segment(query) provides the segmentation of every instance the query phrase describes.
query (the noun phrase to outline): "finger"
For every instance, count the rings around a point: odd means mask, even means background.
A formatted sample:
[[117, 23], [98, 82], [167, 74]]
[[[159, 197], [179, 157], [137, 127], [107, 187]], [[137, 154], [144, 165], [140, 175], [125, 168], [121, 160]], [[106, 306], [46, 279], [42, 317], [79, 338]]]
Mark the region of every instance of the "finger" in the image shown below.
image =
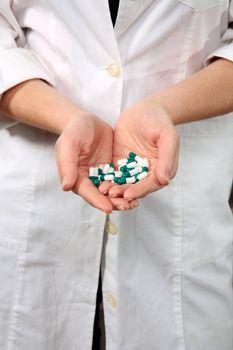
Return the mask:
[[137, 208], [139, 205], [139, 201], [136, 199], [133, 200], [129, 202], [131, 209]]
[[90, 180], [89, 181], [88, 177], [82, 177], [81, 175], [77, 183], [73, 190], [76, 194], [80, 195], [84, 200], [94, 207], [100, 210], [101, 210], [107, 214], [111, 214], [112, 210], [113, 210], [113, 206], [108, 198], [104, 195], [99, 192], [98, 188], [94, 186]]
[[109, 192], [110, 188], [114, 186], [114, 184], [108, 181], [105, 181], [101, 183], [99, 187], [99, 191], [103, 194], [107, 194]]
[[127, 184], [123, 185], [113, 185], [109, 191], [109, 195], [111, 198], [122, 197], [123, 197], [125, 191], [130, 185], [131, 184]]
[[169, 184], [169, 182], [175, 175], [177, 168], [178, 163], [179, 145], [179, 137], [175, 127], [172, 126], [168, 128], [161, 134], [157, 143], [158, 149], [158, 159], [155, 171], [156, 178], [157, 178], [159, 183], [164, 186]]
[[130, 201], [136, 198], [142, 198], [146, 196], [146, 195], [150, 193], [158, 190], [162, 188], [163, 186], [157, 182], [156, 178], [153, 177], [152, 174], [151, 175], [144, 179], [140, 181], [135, 184], [131, 184], [125, 191], [124, 194], [124, 198], [129, 201]]
[[114, 211], [115, 210], [126, 211], [132, 208], [131, 207], [131, 206], [129, 202], [123, 198], [113, 198], [109, 197], [109, 199], [111, 202], [113, 206]]
[[80, 151], [74, 144], [74, 142], [65, 136], [61, 135], [58, 140], [55, 146], [55, 154], [58, 171], [61, 183], [64, 191], [68, 191], [72, 189], [78, 179], [78, 159]]

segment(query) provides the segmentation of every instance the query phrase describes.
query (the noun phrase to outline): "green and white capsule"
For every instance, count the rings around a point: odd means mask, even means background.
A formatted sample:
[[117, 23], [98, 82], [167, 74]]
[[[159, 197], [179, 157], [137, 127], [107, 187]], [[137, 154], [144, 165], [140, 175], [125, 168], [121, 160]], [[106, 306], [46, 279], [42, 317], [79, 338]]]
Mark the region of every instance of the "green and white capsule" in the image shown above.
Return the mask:
[[142, 162], [142, 167], [144, 167], [149, 168], [149, 162], [145, 157]]
[[119, 171], [115, 171], [115, 177], [122, 177], [123, 176], [123, 172], [122, 172], [118, 170]]
[[95, 167], [90, 167], [89, 172], [89, 176], [92, 177], [98, 177], [98, 166], [97, 168]]
[[117, 161], [117, 163], [118, 167], [119, 167], [126, 164], [128, 160], [129, 159], [121, 159]]
[[127, 163], [126, 166], [127, 168], [132, 169], [136, 167], [137, 163], [135, 161], [131, 161]]
[[135, 160], [136, 155], [137, 156], [134, 152], [130, 152], [129, 155], [129, 159], [134, 160]]
[[146, 171], [139, 173], [141, 174], [136, 175], [137, 180], [139, 180], [139, 181], [147, 177], [148, 176], [148, 172], [144, 172]]
[[114, 180], [114, 175], [112, 174], [108, 174], [104, 175], [104, 180], [106, 181], [110, 181]]
[[126, 178], [126, 183], [128, 184], [132, 184], [136, 182], [136, 178], [137, 177], [134, 176]]
[[128, 169], [127, 165], [123, 165], [119, 167], [119, 170], [124, 173], [124, 172], [128, 171]]
[[140, 173], [142, 170], [142, 168], [140, 167], [135, 167], [135, 168], [128, 171], [129, 175], [132, 176], [133, 176]]
[[110, 168], [111, 168], [110, 164], [105, 164], [103, 168], [103, 174], [108, 174], [110, 172]]

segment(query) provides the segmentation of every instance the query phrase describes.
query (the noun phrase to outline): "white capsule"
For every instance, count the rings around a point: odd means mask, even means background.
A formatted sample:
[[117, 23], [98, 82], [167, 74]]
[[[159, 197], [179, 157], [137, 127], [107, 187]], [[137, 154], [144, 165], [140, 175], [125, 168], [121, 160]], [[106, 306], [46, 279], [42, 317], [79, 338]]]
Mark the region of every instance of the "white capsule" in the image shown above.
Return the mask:
[[123, 172], [119, 171], [115, 171], [114, 175], [115, 173], [115, 177], [122, 177], [123, 176]]
[[117, 163], [119, 167], [126, 164], [127, 163], [127, 159], [121, 159], [117, 161]]
[[133, 177], [126, 178], [126, 182], [127, 184], [131, 184], [136, 182], [136, 180], [135, 176], [131, 176]]
[[89, 176], [95, 176], [95, 168], [94, 167], [90, 167], [89, 172]]
[[148, 167], [149, 169], [149, 162], [146, 158], [142, 160], [142, 167]]
[[91, 167], [89, 170], [89, 175], [91, 176], [98, 177], [98, 167]]
[[110, 164], [105, 164], [103, 168], [103, 174], [108, 174], [111, 167], [110, 168]]
[[132, 176], [133, 176], [141, 172], [142, 170], [141, 171], [139, 170], [143, 168], [136, 168], [138, 167], [135, 168], [131, 170], [129, 170], [129, 174]]
[[137, 163], [134, 161], [126, 164], [127, 168], [131, 169], [136, 167]]
[[106, 181], [110, 181], [114, 180], [114, 175], [112, 174], [108, 174], [110, 175], [105, 175], [104, 178]]
[[142, 166], [143, 160], [144, 159], [138, 156], [136, 156], [135, 158], [135, 162], [136, 161], [138, 165]]
[[113, 173], [114, 172], [114, 168], [112, 167], [110, 167], [109, 172], [109, 173]]
[[140, 173], [137, 177], [138, 180], [141, 180], [148, 176], [148, 173], [144, 171], [145, 172]]
[[137, 169], [137, 173], [143, 172], [142, 171], [142, 167], [138, 165], [134, 168]]

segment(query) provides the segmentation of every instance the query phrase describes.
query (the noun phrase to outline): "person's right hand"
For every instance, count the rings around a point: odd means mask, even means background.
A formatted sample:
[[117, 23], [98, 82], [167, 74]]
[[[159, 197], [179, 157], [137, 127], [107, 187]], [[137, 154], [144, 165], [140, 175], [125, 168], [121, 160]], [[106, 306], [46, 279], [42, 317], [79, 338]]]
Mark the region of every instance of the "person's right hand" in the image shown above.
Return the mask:
[[112, 160], [113, 138], [113, 129], [106, 123], [90, 113], [85, 111], [79, 112], [68, 123], [61, 134], [56, 143], [55, 149], [57, 165], [60, 178], [62, 184], [63, 190], [67, 191], [71, 190], [82, 197], [86, 201], [93, 206], [103, 211], [108, 214], [112, 212], [113, 209], [118, 210], [127, 210], [138, 206], [137, 199], [130, 202], [122, 198], [110, 198], [99, 191], [92, 183], [89, 178], [89, 167], [96, 167], [100, 164], [110, 163]]

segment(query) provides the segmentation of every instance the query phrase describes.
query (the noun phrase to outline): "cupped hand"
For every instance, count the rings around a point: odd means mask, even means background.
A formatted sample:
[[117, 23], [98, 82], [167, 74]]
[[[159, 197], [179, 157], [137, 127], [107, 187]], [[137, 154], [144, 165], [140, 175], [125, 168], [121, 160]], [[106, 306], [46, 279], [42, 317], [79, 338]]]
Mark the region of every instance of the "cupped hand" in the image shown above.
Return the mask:
[[149, 175], [144, 179], [134, 184], [119, 185], [103, 184], [100, 187], [100, 192], [107, 191], [112, 198], [122, 197], [129, 200], [146, 196], [147, 194], [158, 190], [169, 184], [169, 182], [176, 174], [178, 164], [179, 146], [179, 137], [177, 131], [170, 118], [167, 112], [150, 98], [146, 98], [135, 105], [122, 112], [116, 123], [114, 133], [114, 143], [113, 160], [115, 165], [118, 159], [127, 158], [129, 152], [133, 152], [140, 156], [149, 160]]
[[89, 179], [89, 168], [101, 164], [110, 163], [112, 160], [113, 138], [113, 129], [106, 123], [90, 113], [85, 111], [79, 112], [67, 124], [57, 141], [55, 147], [55, 152], [58, 170], [63, 190], [68, 191], [72, 190], [75, 193], [79, 195], [90, 204], [108, 214], [114, 209], [121, 210], [128, 210], [138, 205], [136, 200], [130, 202], [121, 198], [112, 198], [100, 192], [92, 183]]

